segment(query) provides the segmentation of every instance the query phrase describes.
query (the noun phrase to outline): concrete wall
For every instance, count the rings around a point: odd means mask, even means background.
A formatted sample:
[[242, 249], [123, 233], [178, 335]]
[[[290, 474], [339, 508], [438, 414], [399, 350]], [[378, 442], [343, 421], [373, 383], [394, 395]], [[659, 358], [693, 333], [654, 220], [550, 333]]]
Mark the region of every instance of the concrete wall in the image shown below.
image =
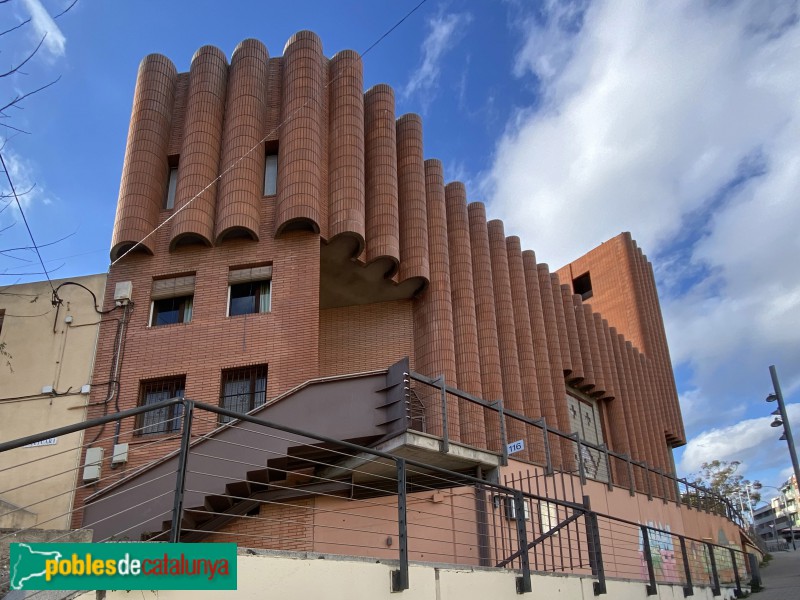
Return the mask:
[[[337, 600], [368, 600], [398, 598], [409, 600], [512, 600], [528, 597], [517, 595], [515, 585], [516, 573], [512, 571], [462, 568], [458, 569], [421, 564], [411, 564], [409, 574], [410, 588], [399, 594], [392, 594], [390, 586], [391, 571], [398, 567], [390, 562], [327, 557], [323, 556], [284, 555], [277, 554], [260, 556], [238, 556], [238, 590], [228, 592], [170, 591], [155, 591], [134, 592], [146, 599], [155, 598], [170, 600], [202, 598], [216, 598], [261, 599], [266, 593], [288, 600], [318, 598]], [[534, 575], [532, 579], [533, 597], [540, 598], [590, 599], [594, 597], [591, 578], [550, 575]], [[645, 586], [642, 582], [608, 581], [608, 597], [620, 600], [647, 600]], [[681, 586], [658, 585], [657, 598], [682, 600], [684, 596]], [[714, 600], [710, 588], [695, 587], [694, 599]], [[106, 593], [107, 600], [127, 600], [131, 592], [115, 591]], [[725, 600], [733, 598], [733, 589], [723, 588], [721, 598]], [[77, 597], [81, 600], [95, 600], [95, 592], [89, 592]]]
[[[0, 307], [6, 310], [0, 338], [11, 355], [11, 366], [0, 364], [0, 425], [4, 441], [79, 422], [85, 418], [88, 396], [80, 394], [81, 387], [92, 381], [94, 353], [100, 317], [95, 310], [93, 298], [87, 290], [67, 284], [57, 291], [63, 302], [58, 310], [51, 305], [52, 289], [47, 281], [5, 287], [0, 294]], [[65, 494], [75, 483], [75, 467], [79, 464], [80, 452], [76, 450], [82, 439], [80, 432], [60, 437], [51, 445], [23, 448], [0, 454], [0, 498], [34, 514], [33, 520], [37, 527], [49, 529], [66, 527], [72, 500], [71, 494]], [[101, 274], [70, 279], [92, 290], [100, 303], [107, 276]], [[12, 527], [20, 522], [18, 513], [0, 509], [0, 527]], [[42, 386], [53, 386], [54, 394], [42, 394]], [[106, 394], [107, 386], [96, 385], [98, 395]], [[53, 280], [54, 287], [62, 284], [67, 280]], [[26, 516], [25, 523], [30, 525], [32, 517]]]

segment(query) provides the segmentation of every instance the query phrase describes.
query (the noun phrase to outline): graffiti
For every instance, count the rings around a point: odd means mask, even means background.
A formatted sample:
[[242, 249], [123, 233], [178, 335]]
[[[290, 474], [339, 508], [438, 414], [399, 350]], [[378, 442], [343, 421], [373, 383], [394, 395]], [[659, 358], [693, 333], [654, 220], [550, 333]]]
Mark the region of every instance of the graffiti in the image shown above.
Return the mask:
[[[648, 538], [650, 550], [650, 555], [656, 580], [664, 582], [679, 582], [680, 578], [676, 566], [676, 555], [670, 525], [651, 522], [647, 522], [647, 527], [661, 530], [648, 529]], [[647, 562], [644, 555], [644, 542], [642, 532], [640, 528], [639, 533], [639, 546], [638, 551], [644, 580], [648, 578]]]

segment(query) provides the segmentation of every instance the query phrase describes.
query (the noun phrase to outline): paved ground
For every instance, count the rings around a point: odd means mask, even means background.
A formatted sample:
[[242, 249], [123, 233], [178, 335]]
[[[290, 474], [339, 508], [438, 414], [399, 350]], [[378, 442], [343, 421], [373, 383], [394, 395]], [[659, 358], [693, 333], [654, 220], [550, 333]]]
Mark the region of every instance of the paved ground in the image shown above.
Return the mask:
[[793, 551], [780, 551], [772, 553], [773, 559], [767, 566], [761, 569], [761, 574], [764, 590], [752, 596], [757, 600], [800, 600], [800, 549]]

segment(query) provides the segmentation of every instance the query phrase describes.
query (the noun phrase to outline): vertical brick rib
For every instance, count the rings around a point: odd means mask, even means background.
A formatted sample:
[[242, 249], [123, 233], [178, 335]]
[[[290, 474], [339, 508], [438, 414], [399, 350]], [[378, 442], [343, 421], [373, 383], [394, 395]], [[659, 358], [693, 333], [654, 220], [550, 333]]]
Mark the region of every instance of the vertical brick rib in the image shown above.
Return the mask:
[[[520, 414], [524, 413], [519, 353], [518, 352], [514, 308], [506, 242], [503, 224], [501, 220], [491, 220], [487, 225], [497, 328], [501, 363], [501, 372], [504, 402], [506, 407]], [[526, 428], [523, 422], [512, 419], [509, 423], [509, 442], [526, 438]], [[520, 459], [528, 460], [530, 443], [526, 443], [526, 448], [517, 454]]]
[[[217, 47], [203, 46], [197, 51], [192, 59], [183, 138], [179, 162], [175, 204], [176, 213], [172, 223], [170, 251], [183, 243], [200, 243], [210, 246], [214, 237], [214, 224], [216, 213], [217, 187], [216, 179], [219, 172], [228, 70], [226, 57]], [[191, 202], [187, 208], [177, 212], [183, 206]]]
[[[638, 461], [646, 460], [644, 448], [644, 437], [645, 433], [640, 421], [639, 415], [636, 405], [635, 390], [627, 353], [625, 347], [625, 337], [617, 333], [616, 328], [610, 328], [613, 352], [615, 356], [622, 393], [624, 422], [627, 429], [631, 458]], [[640, 468], [634, 468], [636, 488], [640, 491], [645, 491], [644, 477]]]
[[[613, 396], [606, 402], [606, 414], [608, 418], [608, 428], [611, 435], [607, 442], [614, 451], [631, 456], [631, 446], [628, 434], [628, 426], [625, 419], [623, 390], [616, 357], [613, 346], [612, 335], [607, 321], [601, 319], [600, 336], [604, 341], [605, 347], [604, 355], [607, 359], [609, 371], [608, 376], [612, 382]], [[629, 475], [626, 466], [616, 459], [612, 459], [611, 464], [616, 481], [625, 486], [630, 485]]]
[[344, 50], [331, 57], [329, 65], [329, 231], [330, 240], [340, 235], [350, 235], [358, 242], [354, 256], [358, 256], [365, 247], [365, 180], [363, 68], [361, 57], [356, 51]]
[[[515, 332], [523, 400], [523, 413], [534, 420], [542, 417], [541, 396], [537, 371], [531, 317], [531, 310], [529, 305], [524, 263], [519, 237], [514, 236], [506, 238], [506, 248], [510, 279]], [[528, 427], [528, 432], [532, 437], [529, 458], [540, 464], [544, 464], [545, 457], [539, 431]]]
[[[430, 377], [444, 375], [447, 385], [458, 386], [455, 349], [453, 309], [451, 293], [450, 261], [448, 247], [448, 230], [442, 167], [438, 160], [429, 160], [424, 163], [427, 204], [428, 239], [431, 263], [431, 281], [426, 291], [414, 300], [414, 341], [416, 370]], [[448, 422], [452, 439], [475, 443], [461, 434], [460, 404], [448, 396]], [[480, 393], [480, 385], [472, 385], [472, 391], [468, 393]]]
[[401, 281], [411, 278], [422, 278], [427, 282], [430, 277], [427, 216], [426, 210], [424, 160], [423, 155], [423, 134], [421, 117], [416, 114], [405, 114], [396, 121], [397, 151], [398, 200], [400, 220], [399, 240], [400, 244], [400, 264], [398, 278]]
[[[553, 353], [552, 362], [548, 346], [548, 339], [546, 329], [544, 312], [535, 255], [533, 251], [526, 250], [522, 252], [522, 259], [532, 336], [534, 365], [537, 381], [539, 404], [539, 415], [545, 417], [547, 422], [556, 423], [552, 372], [563, 373], [560, 364], [560, 350]], [[553, 341], [557, 344], [557, 339]]]
[[276, 237], [288, 230], [303, 229], [325, 234], [320, 227], [327, 227], [327, 193], [327, 93], [325, 89], [327, 74], [327, 66], [319, 37], [311, 31], [299, 31], [288, 40], [283, 55], [282, 120], [280, 135], [276, 212]]
[[[590, 306], [582, 303], [580, 309], [583, 313], [589, 340], [589, 354], [591, 358], [595, 385], [591, 393], [593, 396], [600, 397], [604, 396], [607, 390], [600, 349], [593, 313]], [[581, 296], [577, 296], [579, 300]]]
[[[665, 472], [670, 472], [671, 461], [669, 457], [670, 450], [667, 445], [664, 430], [663, 423], [659, 421], [656, 411], [649, 411], [651, 420], [653, 422], [654, 434], [653, 442], [654, 448], [654, 457], [656, 461], [656, 466]], [[638, 358], [641, 366], [643, 381], [649, 392], [650, 404], [657, 402], [657, 394], [654, 383], [655, 379], [654, 363], [642, 354], [638, 354]], [[667, 481], [659, 477], [658, 488], [658, 493], [669, 499], [674, 499], [673, 489], [671, 485], [665, 485]]]
[[234, 52], [230, 67], [223, 135], [221, 168], [223, 172], [220, 182], [215, 229], [215, 243], [221, 243], [229, 234], [238, 237], [243, 234], [254, 240], [259, 240], [260, 213], [265, 163], [265, 154], [262, 146], [252, 150], [262, 140], [266, 110], [268, 63], [269, 57], [266, 47], [258, 40], [248, 39], [240, 43]]
[[[550, 427], [560, 428], [557, 406], [566, 403], [566, 387], [564, 379], [565, 369], [562, 368], [562, 354], [561, 346], [562, 342], [557, 321], [552, 284], [547, 264], [538, 264], [536, 267], [548, 350], [550, 367], [549, 374], [553, 392], [553, 400], [552, 405], [543, 405], [543, 409], [547, 409], [544, 415]], [[554, 466], [567, 470], [567, 465], [572, 463], [572, 453], [568, 446], [564, 449], [556, 446], [551, 446], [553, 457]], [[551, 442], [555, 439], [551, 437]]]
[[611, 366], [607, 341], [604, 334], [602, 316], [598, 313], [590, 312], [591, 318], [594, 323], [594, 334], [596, 338], [599, 351], [600, 364], [602, 368], [604, 388], [603, 398], [613, 398], [616, 390], [611, 372]]
[[[503, 387], [494, 293], [493, 273], [490, 254], [485, 206], [481, 203], [473, 202], [468, 205], [469, 230], [472, 260], [478, 339], [483, 397], [490, 402], [503, 399], [504, 404], [508, 400], [503, 397]], [[500, 448], [499, 423], [494, 413], [486, 412], [487, 438], [491, 449], [496, 450]]]
[[[550, 288], [553, 299], [559, 333], [562, 356], [566, 353], [570, 355], [570, 361], [574, 360], [571, 351], [571, 343], [568, 332], [570, 328], [562, 296], [561, 287], [558, 276], [550, 272]], [[556, 396], [557, 427], [563, 432], [570, 433], [571, 429], [567, 402], [566, 381], [562, 376], [562, 384], [564, 388], [564, 394], [560, 397]], [[571, 470], [575, 468], [574, 451], [570, 443], [562, 441], [562, 454], [566, 470]], [[580, 359], [577, 363], [571, 362], [573, 375], [576, 368], [581, 370]], [[577, 331], [573, 318], [571, 323], [577, 340]], [[566, 368], [561, 372], [566, 374]], [[569, 315], [574, 314], [571, 309]]]
[[[156, 227], [166, 194], [168, 171], [167, 157], [176, 84], [176, 70], [171, 61], [162, 55], [150, 54], [140, 62], [134, 94], [132, 111], [110, 253], [112, 262], [135, 243], [141, 240]], [[139, 248], [153, 255], [155, 239], [144, 240]]]
[[[630, 370], [633, 387], [633, 398], [639, 421], [643, 434], [642, 457], [650, 467], [656, 464], [655, 446], [653, 441], [654, 433], [650, 417], [651, 411], [648, 410], [647, 401], [647, 396], [641, 372], [641, 365], [638, 359], [637, 352], [630, 341], [625, 341], [624, 350], [628, 358], [628, 366]], [[651, 490], [655, 492], [656, 479], [651, 474], [650, 479]]]
[[398, 190], [396, 147], [395, 110], [394, 92], [391, 87], [385, 84], [378, 84], [365, 93], [365, 167], [366, 189], [366, 258], [369, 263], [382, 258], [387, 264], [386, 269], [387, 276], [393, 276], [396, 272], [400, 261]]
[[[566, 297], [569, 297], [572, 307], [578, 334], [578, 340], [577, 355], [579, 355], [582, 362], [584, 378], [580, 383], [580, 388], [585, 391], [589, 392], [595, 388], [596, 382], [593, 360], [589, 335], [581, 298], [580, 295], [571, 294], [571, 286], [562, 284], [561, 288]], [[569, 311], [570, 305], [565, 303], [565, 312]]]
[[[573, 365], [569, 328], [566, 317], [560, 284], [556, 275], [549, 272], [549, 290], [553, 300], [553, 304], [556, 317], [556, 321], [559, 338], [559, 344], [564, 377], [567, 381], [571, 381], [574, 373], [574, 379], [579, 380], [583, 377], [581, 361]], [[577, 340], [577, 329], [575, 328], [574, 336]]]
[[[551, 275], [551, 279], [556, 277], [553, 283], [554, 299], [557, 313], [560, 305], [563, 316], [563, 322], [566, 329], [566, 346], [571, 359], [572, 371], [567, 380], [578, 388], [586, 378], [585, 366], [581, 352], [578, 325], [570, 287], [566, 285], [559, 285], [557, 276]], [[562, 344], [562, 355], [564, 354]], [[562, 318], [559, 314], [560, 321]]]
[[281, 118], [283, 91], [283, 57], [275, 57], [269, 59], [268, 66], [268, 79], [267, 88], [269, 91], [269, 95], [266, 101], [266, 106], [265, 125], [263, 133], [267, 141], [276, 141], [279, 137], [279, 127]]
[[[488, 400], [493, 400], [486, 396], [482, 385], [473, 277], [473, 269], [465, 188], [461, 183], [450, 183], [445, 188], [445, 196], [451, 289], [457, 385], [460, 389]], [[483, 410], [477, 405], [470, 403], [460, 403], [460, 417], [462, 440], [486, 448], [487, 436]], [[428, 161], [429, 180], [433, 178], [439, 179], [441, 175], [441, 162]], [[436, 201], [431, 194], [428, 201]]]

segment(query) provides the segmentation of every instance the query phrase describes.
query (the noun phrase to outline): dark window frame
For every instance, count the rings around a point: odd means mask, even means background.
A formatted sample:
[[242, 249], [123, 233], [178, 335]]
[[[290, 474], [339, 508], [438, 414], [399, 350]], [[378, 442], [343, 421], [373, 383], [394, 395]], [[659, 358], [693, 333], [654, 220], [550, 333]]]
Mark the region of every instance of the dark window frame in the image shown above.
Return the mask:
[[[266, 390], [268, 379], [268, 364], [257, 364], [241, 367], [226, 369], [221, 372], [221, 378], [219, 398], [219, 406], [236, 412], [247, 413], [266, 403]], [[218, 423], [223, 424], [234, 420], [224, 415], [219, 415]]]
[[[236, 283], [229, 283], [228, 288], [228, 297], [227, 316], [231, 317], [249, 314], [262, 314], [271, 312], [272, 296], [272, 279], [263, 279]], [[245, 299], [249, 299], [250, 307], [246, 306]], [[242, 293], [247, 289], [249, 293]], [[262, 306], [266, 302], [266, 307]], [[261, 297], [265, 296], [266, 300]]]
[[[164, 298], [151, 300], [151, 313], [149, 327], [155, 327], [169, 325], [190, 323], [193, 315], [193, 304], [194, 294]], [[165, 322], [159, 322], [161, 316], [172, 312], [176, 312], [176, 320]], [[170, 308], [165, 307], [168, 304], [173, 306]], [[178, 303], [177, 308], [174, 303]]]
[[[134, 435], [141, 436], [170, 434], [180, 431], [183, 408], [183, 404], [173, 404], [173, 405], [137, 415]], [[140, 381], [139, 389], [138, 406], [145, 406], [176, 397], [184, 397], [186, 378], [184, 374], [168, 377]]]

